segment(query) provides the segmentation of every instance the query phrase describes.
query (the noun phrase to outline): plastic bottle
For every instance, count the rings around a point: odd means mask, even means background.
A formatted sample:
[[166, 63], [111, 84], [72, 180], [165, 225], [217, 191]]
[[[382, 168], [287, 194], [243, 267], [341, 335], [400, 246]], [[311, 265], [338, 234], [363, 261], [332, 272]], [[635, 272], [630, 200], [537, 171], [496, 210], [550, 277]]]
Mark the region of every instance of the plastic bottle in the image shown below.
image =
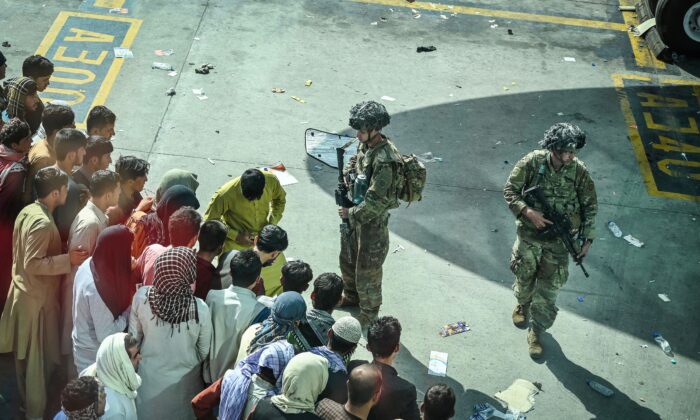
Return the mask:
[[153, 62], [152, 67], [152, 69], [159, 69], [168, 71], [172, 71], [175, 69], [170, 64], [159, 62]]
[[670, 356], [674, 356], [670, 345], [658, 332], [654, 332], [653, 336], [655, 340], [659, 345], [666, 355]]
[[354, 204], [359, 205], [364, 199], [366, 193], [369, 187], [368, 183], [367, 178], [364, 174], [359, 174], [355, 180], [354, 184], [353, 193], [353, 200]]
[[610, 397], [615, 394], [612, 390], [601, 384], [595, 381], [589, 379], [589, 380], [586, 381], [590, 388], [591, 388], [602, 395], [606, 397]]

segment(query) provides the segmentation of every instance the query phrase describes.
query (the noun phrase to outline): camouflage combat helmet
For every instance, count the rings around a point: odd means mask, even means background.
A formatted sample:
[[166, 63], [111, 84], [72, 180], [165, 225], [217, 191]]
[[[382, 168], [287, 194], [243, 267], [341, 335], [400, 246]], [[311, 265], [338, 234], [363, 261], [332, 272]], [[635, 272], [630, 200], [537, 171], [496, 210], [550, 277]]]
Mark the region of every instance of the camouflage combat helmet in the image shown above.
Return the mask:
[[355, 105], [351, 108], [349, 124], [354, 130], [370, 130], [374, 129], [378, 130], [386, 126], [390, 123], [390, 117], [384, 105], [378, 103], [374, 101], [366, 101]]
[[568, 150], [581, 149], [586, 144], [586, 134], [578, 126], [568, 123], [557, 123], [550, 127], [544, 134], [544, 138], [539, 142], [540, 146], [549, 150]]

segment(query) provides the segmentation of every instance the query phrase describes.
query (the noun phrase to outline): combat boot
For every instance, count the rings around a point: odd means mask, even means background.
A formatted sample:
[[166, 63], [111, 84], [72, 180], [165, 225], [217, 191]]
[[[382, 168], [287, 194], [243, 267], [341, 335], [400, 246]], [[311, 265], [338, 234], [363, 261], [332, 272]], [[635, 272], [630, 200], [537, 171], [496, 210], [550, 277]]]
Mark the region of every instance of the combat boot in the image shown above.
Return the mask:
[[522, 328], [526, 327], [528, 319], [530, 304], [529, 303], [525, 304], [518, 304], [513, 311], [512, 316], [513, 324], [518, 328]]
[[360, 323], [363, 330], [366, 330], [371, 323], [377, 319], [378, 319], [378, 311], [361, 311], [357, 318]]
[[540, 340], [540, 332], [538, 328], [531, 326], [528, 332], [527, 340], [529, 347], [529, 353], [530, 357], [534, 359], [538, 359], [542, 357], [544, 350]]
[[348, 297], [347, 295], [343, 294], [340, 301], [339, 302], [336, 307], [338, 308], [349, 307], [358, 307], [359, 305], [359, 300], [356, 300]]

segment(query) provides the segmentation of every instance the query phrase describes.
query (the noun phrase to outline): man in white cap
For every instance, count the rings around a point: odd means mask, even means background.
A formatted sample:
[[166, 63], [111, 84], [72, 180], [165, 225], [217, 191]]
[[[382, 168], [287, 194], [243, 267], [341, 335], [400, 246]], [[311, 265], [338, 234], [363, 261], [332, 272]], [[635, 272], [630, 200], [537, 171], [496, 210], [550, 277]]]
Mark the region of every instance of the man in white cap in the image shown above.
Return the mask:
[[348, 363], [353, 354], [362, 335], [362, 330], [360, 322], [356, 319], [349, 316], [340, 318], [336, 321], [328, 332], [328, 342], [326, 346], [312, 348], [310, 352], [326, 358], [328, 362], [329, 370], [329, 377], [325, 388], [319, 396], [318, 401], [327, 398], [342, 404], [346, 402], [348, 397], [347, 392], [348, 369], [347, 368]]

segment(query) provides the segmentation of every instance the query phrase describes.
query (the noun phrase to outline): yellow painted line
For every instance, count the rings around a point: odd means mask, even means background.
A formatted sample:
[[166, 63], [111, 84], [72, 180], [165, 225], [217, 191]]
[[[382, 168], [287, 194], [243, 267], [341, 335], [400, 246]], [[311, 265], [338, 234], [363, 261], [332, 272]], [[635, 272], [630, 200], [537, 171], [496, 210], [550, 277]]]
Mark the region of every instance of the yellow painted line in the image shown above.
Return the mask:
[[125, 0], [95, 0], [94, 6], [96, 7], [107, 8], [121, 8], [125, 2]]
[[[700, 201], [700, 197], [692, 195], [662, 191], [658, 189], [651, 170], [637, 125], [637, 123], [632, 112], [630, 103], [624, 88], [624, 79], [652, 82], [651, 77], [629, 74], [612, 74], [613, 82], [618, 94], [622, 111], [628, 128], [628, 132], [636, 158], [639, 163], [644, 181], [647, 187], [648, 192], [652, 195], [666, 198], [681, 199], [692, 201]], [[688, 81], [668, 79], [661, 82], [665, 84], [672, 84], [678, 82], [684, 85], [698, 85]]]
[[575, 18], [519, 12], [462, 6], [420, 2], [409, 3], [405, 0], [350, 0], [354, 2], [359, 3], [418, 9], [430, 11], [438, 11], [469, 15], [475, 15], [505, 19], [518, 20], [531, 22], [555, 24], [596, 29], [620, 31], [626, 32], [628, 28], [627, 24]]
[[[666, 64], [655, 57], [647, 47], [645, 42], [642, 37], [635, 36], [632, 32], [628, 31], [628, 35], [633, 53], [635, 58], [636, 64], [641, 67], [647, 67], [661, 69], [666, 69]], [[640, 23], [634, 12], [621, 12], [626, 26], [636, 26]], [[620, 0], [619, 2], [621, 6], [634, 6], [638, 0]]]
[[[40, 44], [35, 54], [45, 56], [55, 42], [58, 35], [70, 16], [75, 17], [110, 21], [127, 22], [131, 25], [121, 45], [124, 48], [130, 48], [142, 24], [142, 20], [133, 18], [107, 15], [102, 15], [78, 12], [61, 11]], [[123, 65], [124, 59], [113, 61], [89, 108], [99, 105], [104, 105], [109, 94]], [[86, 129], [87, 114], [83, 122], [76, 122], [76, 127]]]

